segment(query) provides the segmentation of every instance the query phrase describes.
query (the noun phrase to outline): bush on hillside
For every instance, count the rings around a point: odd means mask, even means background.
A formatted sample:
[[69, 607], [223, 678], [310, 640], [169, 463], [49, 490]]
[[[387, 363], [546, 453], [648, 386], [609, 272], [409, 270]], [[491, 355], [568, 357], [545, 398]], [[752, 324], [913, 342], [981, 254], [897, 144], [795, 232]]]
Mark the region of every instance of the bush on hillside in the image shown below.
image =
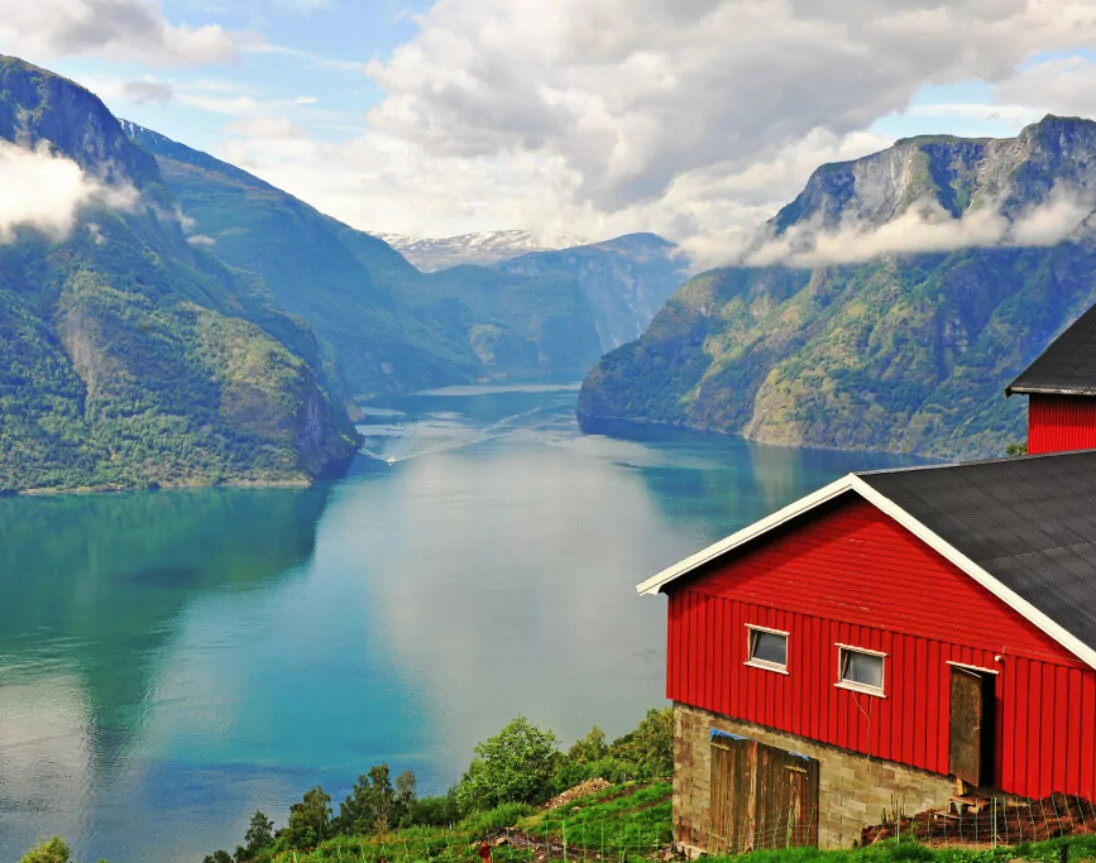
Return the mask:
[[476, 746], [476, 756], [457, 786], [457, 801], [463, 813], [491, 809], [505, 803], [519, 803], [536, 804], [546, 801], [554, 790], [553, 779], [561, 758], [553, 732], [540, 730], [520, 714], [497, 734]]
[[621, 761], [633, 763], [640, 768], [640, 778], [649, 778], [670, 775], [673, 771], [673, 712], [671, 707], [660, 710], [651, 708], [638, 727], [633, 731], [615, 740], [609, 748], [609, 755]]
[[20, 859], [19, 863], [69, 863], [71, 852], [66, 842], [57, 836], [46, 841], [40, 842], [33, 847]]
[[452, 787], [445, 795], [420, 798], [412, 803], [409, 821], [412, 826], [443, 826], [450, 825], [460, 820], [460, 811], [456, 796], [456, 788]]

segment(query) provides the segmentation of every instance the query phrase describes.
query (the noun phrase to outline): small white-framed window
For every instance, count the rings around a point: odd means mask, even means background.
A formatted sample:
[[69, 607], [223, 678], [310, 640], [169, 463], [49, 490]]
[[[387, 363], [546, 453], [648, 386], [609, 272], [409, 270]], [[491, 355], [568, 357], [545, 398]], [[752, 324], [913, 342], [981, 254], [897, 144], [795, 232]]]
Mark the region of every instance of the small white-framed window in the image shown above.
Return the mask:
[[747, 665], [787, 674], [788, 638], [788, 632], [752, 625], [747, 625], [748, 641], [748, 654]]
[[838, 644], [838, 677], [837, 686], [859, 692], [880, 696], [884, 695], [886, 653], [849, 645]]

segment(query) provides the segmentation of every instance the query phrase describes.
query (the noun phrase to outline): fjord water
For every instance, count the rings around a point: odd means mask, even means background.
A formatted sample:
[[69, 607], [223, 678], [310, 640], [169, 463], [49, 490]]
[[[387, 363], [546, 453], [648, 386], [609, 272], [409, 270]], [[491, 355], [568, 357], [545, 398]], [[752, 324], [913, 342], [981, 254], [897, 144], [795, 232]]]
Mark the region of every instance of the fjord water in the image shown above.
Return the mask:
[[221, 489], [0, 501], [0, 860], [15, 860], [38, 836], [66, 835], [82, 860], [108, 859], [114, 863], [197, 861], [216, 847], [235, 847], [257, 807], [282, 820], [289, 805], [317, 783], [340, 799], [360, 772], [379, 762], [418, 774], [421, 793], [441, 792], [470, 760], [473, 746], [519, 712], [556, 731], [566, 745], [597, 723], [614, 737], [663, 702], [664, 599], [637, 599], [634, 584], [694, 550], [849, 470], [893, 465], [893, 457], [754, 446], [738, 439], [649, 430], [640, 441], [580, 435], [573, 417], [575, 388], [532, 387], [521, 389], [458, 389], [401, 398], [368, 410], [365, 445], [345, 476], [307, 489]]

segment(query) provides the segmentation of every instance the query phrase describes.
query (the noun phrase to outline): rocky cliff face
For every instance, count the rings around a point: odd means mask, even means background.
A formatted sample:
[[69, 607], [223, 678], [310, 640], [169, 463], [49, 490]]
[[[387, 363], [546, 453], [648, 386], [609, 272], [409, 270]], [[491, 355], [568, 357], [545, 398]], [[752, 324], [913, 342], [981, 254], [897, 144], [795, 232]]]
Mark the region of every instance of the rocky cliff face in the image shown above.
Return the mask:
[[[670, 299], [641, 339], [606, 356], [585, 379], [579, 402], [579, 418], [588, 430], [610, 419], [667, 423], [740, 434], [771, 443], [888, 450], [938, 456], [1002, 454], [1006, 443], [1024, 439], [1023, 400], [1003, 398], [1003, 386], [1096, 299], [1096, 250], [1091, 231], [1096, 175], [1096, 122], [1050, 117], [1010, 140], [968, 140], [940, 137], [910, 139], [865, 159], [819, 168], [802, 193], [765, 227], [747, 258], [777, 249], [779, 258], [769, 266], [733, 266], [697, 276]], [[825, 253], [847, 256], [837, 262], [824, 261]]]
[[337, 386], [311, 331], [276, 308], [258, 280], [232, 272], [208, 253], [188, 243], [174, 201], [152, 157], [131, 143], [119, 124], [96, 97], [71, 82], [11, 57], [0, 59], [0, 142], [39, 154], [46, 169], [70, 171], [72, 164], [100, 194], [71, 202], [71, 218], [48, 232], [16, 219], [10, 243], [0, 243], [0, 489], [124, 488], [220, 482], [305, 482], [330, 462], [347, 458], [356, 449], [356, 434], [336, 393]]

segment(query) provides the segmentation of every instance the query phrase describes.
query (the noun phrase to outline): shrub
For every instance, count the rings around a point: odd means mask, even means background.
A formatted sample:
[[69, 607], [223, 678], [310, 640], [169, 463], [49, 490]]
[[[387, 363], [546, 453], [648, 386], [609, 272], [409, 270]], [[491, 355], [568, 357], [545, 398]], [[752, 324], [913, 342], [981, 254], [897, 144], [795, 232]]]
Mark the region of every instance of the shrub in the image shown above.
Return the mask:
[[32, 848], [20, 859], [19, 863], [69, 863], [71, 852], [66, 842], [57, 836], [39, 843]]
[[633, 731], [614, 741], [609, 750], [609, 754], [622, 761], [633, 763], [638, 766], [643, 777], [655, 777], [669, 775], [673, 770], [673, 717], [672, 708], [650, 709], [638, 727]]
[[513, 802], [536, 804], [547, 800], [553, 788], [553, 778], [560, 759], [555, 735], [549, 731], [543, 731], [530, 723], [524, 716], [518, 716], [497, 734], [476, 746], [476, 756], [457, 786], [457, 799], [462, 813], [491, 809], [501, 804]]
[[473, 813], [461, 822], [463, 827], [476, 835], [486, 834], [492, 831], [512, 826], [525, 817], [532, 815], [535, 811], [533, 807], [525, 803], [504, 803], [490, 810]]
[[438, 826], [444, 826], [452, 824], [460, 820], [460, 811], [457, 801], [455, 787], [445, 795], [420, 798], [412, 803], [409, 819], [411, 825]]

